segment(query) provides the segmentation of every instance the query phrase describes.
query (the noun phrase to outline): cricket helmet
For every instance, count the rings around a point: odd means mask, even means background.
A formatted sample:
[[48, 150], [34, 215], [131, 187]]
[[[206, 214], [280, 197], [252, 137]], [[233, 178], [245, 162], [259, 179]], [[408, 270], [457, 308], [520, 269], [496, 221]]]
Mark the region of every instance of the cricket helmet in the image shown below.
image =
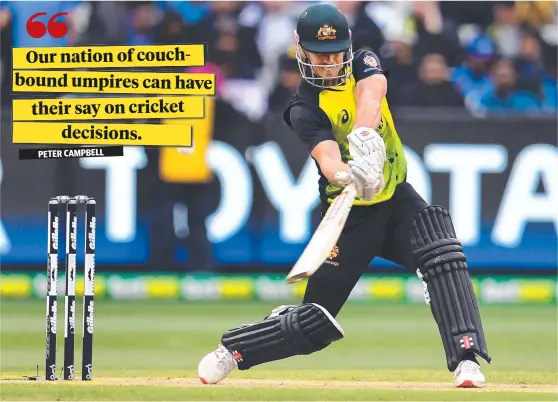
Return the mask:
[[[341, 85], [351, 76], [353, 55], [352, 51], [351, 34], [346, 17], [337, 8], [329, 4], [319, 4], [308, 7], [301, 15], [294, 33], [297, 44], [296, 57], [302, 77], [311, 85], [322, 88], [329, 88]], [[305, 52], [320, 54], [327, 54], [343, 52], [343, 60], [340, 64], [328, 65], [311, 64]], [[334, 79], [320, 77], [314, 70], [318, 67], [341, 67], [338, 76]]]

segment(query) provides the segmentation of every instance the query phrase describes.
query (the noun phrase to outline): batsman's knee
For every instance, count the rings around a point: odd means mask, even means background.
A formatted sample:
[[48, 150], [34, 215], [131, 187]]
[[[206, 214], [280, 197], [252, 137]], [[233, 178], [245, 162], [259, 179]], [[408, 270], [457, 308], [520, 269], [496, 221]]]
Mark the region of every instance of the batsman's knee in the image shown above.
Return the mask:
[[451, 218], [447, 210], [438, 206], [429, 206], [419, 211], [414, 218], [410, 235], [410, 239], [417, 268], [421, 273], [428, 290], [432, 313], [438, 325], [446, 354], [448, 369], [453, 372], [462, 358], [469, 352], [475, 353], [490, 362], [476, 298], [468, 271], [465, 257], [461, 244], [456, 236]]
[[457, 238], [455, 232], [451, 218], [447, 210], [442, 207], [436, 206], [430, 206], [423, 209], [416, 214], [414, 218], [411, 233], [411, 243], [417, 267], [421, 272], [425, 281], [434, 274], [436, 270], [449, 269], [449, 264], [456, 268], [466, 268], [466, 260], [461, 243]]
[[344, 337], [344, 332], [340, 325], [326, 309], [316, 303], [309, 303], [296, 306], [280, 306], [273, 310], [271, 314], [262, 321], [232, 329], [223, 334], [221, 342], [233, 355], [237, 361], [239, 370], [244, 370], [259, 364], [282, 359], [297, 355], [307, 355], [323, 349], [332, 343]]

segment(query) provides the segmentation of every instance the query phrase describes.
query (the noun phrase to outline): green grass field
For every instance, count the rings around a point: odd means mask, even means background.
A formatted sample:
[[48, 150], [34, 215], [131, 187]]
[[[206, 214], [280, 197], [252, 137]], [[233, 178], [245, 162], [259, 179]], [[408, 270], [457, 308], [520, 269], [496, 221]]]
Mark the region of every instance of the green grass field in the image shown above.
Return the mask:
[[[558, 400], [556, 384], [557, 361], [556, 306], [483, 306], [481, 311], [493, 364], [483, 365], [487, 380], [487, 388], [480, 390], [456, 390], [452, 388], [452, 376], [445, 367], [445, 358], [436, 328], [427, 306], [349, 303], [338, 318], [347, 336], [321, 352], [262, 365], [243, 372], [234, 371], [225, 382], [216, 386], [203, 386], [196, 378], [197, 363], [202, 356], [216, 347], [223, 331], [234, 326], [259, 320], [275, 306], [271, 304], [239, 302], [218, 303], [110, 301], [98, 300], [95, 306], [93, 382], [21, 382], [22, 376], [35, 375], [37, 363], [43, 376], [45, 349], [44, 302], [4, 300], [1, 305], [1, 387], [0, 392], [2, 400]], [[63, 297], [59, 301], [58, 344], [58, 372], [60, 376], [63, 357]], [[81, 328], [76, 335], [76, 368], [80, 368], [81, 350]], [[81, 303], [78, 303], [78, 322], [81, 327]]]

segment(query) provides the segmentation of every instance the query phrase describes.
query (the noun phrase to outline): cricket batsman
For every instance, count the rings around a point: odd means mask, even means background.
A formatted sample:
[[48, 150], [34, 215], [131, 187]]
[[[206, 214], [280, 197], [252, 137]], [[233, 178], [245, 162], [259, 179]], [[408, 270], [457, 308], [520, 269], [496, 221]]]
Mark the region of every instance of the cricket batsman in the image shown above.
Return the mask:
[[344, 337], [344, 332], [336, 317], [359, 279], [374, 258], [379, 256], [416, 272], [427, 285], [430, 309], [437, 325], [446, 356], [448, 370], [454, 373], [454, 386], [459, 387], [483, 387], [486, 381], [476, 357], [490, 361], [478, 306], [461, 244], [458, 240], [448, 211], [440, 206], [428, 205], [406, 180], [407, 165], [403, 147], [386, 100], [388, 72], [383, 69], [376, 54], [367, 50], [352, 51], [351, 35], [346, 18], [336, 7], [324, 3], [308, 7], [300, 16], [295, 33], [298, 63], [303, 80], [283, 114], [286, 123], [306, 145], [319, 170], [319, 191], [322, 202], [322, 218], [332, 200], [349, 184], [353, 182], [357, 190], [357, 196], [337, 245], [318, 271], [308, 279], [306, 290], [301, 304], [277, 307], [261, 321], [231, 329], [225, 332], [217, 349], [204, 357], [199, 363], [198, 374], [203, 383], [219, 383], [234, 369], [245, 370], [257, 365], [298, 355], [306, 355], [320, 351]]

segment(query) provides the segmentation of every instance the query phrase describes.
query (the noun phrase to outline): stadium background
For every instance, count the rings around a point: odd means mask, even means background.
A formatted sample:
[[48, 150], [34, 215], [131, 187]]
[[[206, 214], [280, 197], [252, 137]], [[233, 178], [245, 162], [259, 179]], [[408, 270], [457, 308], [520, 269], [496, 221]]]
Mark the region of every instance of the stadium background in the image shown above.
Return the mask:
[[[318, 221], [316, 170], [295, 134], [282, 123], [281, 109], [301, 79], [292, 50], [292, 33], [304, 2], [63, 2], [41, 3], [41, 12], [69, 11], [70, 32], [65, 39], [30, 39], [25, 33], [25, 20], [37, 10], [33, 2], [2, 2], [0, 10], [2, 80], [0, 250], [2, 265], [1, 296], [43, 297], [45, 291], [47, 202], [52, 195], [85, 193], [98, 199], [97, 255], [97, 295], [116, 298], [253, 299], [280, 300], [301, 294], [303, 286], [288, 286], [281, 280], [304, 247]], [[450, 209], [467, 254], [481, 302], [546, 303], [556, 302], [558, 176], [556, 141], [556, 39], [556, 6], [550, 2], [522, 3], [506, 2], [338, 2], [338, 6], [349, 16], [356, 48], [372, 48], [390, 72], [388, 98], [409, 159], [409, 180], [427, 200]], [[208, 100], [209, 118], [193, 128], [197, 147], [192, 157], [181, 156], [172, 149], [127, 148], [123, 158], [18, 162], [17, 149], [11, 145], [11, 100], [15, 96], [10, 89], [11, 47], [138, 44], [207, 43], [207, 65], [204, 70], [219, 73], [218, 97]], [[353, 294], [354, 299], [422, 302], [422, 283], [411, 273], [377, 258]]]

